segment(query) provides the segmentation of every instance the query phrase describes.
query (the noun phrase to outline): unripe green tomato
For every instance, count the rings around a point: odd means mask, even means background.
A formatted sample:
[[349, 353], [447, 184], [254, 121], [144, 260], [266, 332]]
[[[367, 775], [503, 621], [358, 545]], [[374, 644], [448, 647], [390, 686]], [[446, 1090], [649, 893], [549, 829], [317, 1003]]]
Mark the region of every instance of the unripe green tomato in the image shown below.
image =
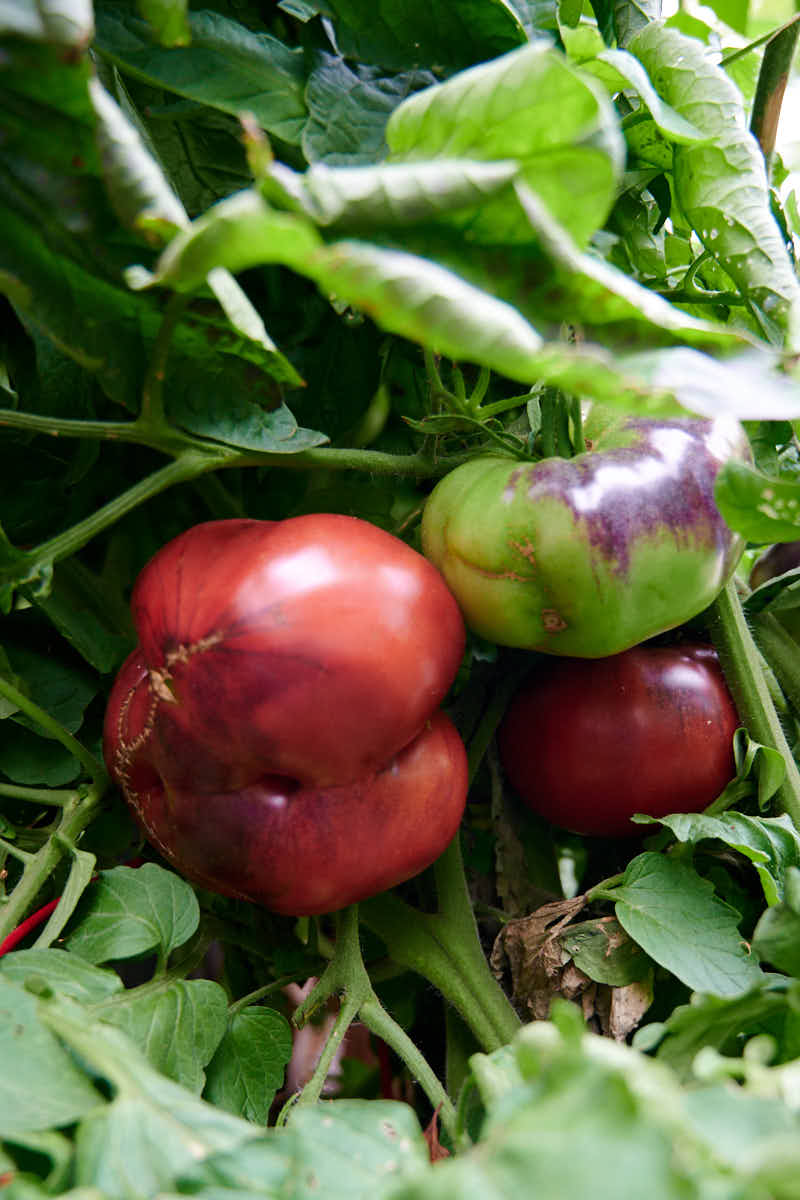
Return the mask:
[[689, 620], [707, 607], [732, 575], [745, 542], [727, 527], [714, 501], [714, 483], [721, 465], [730, 458], [749, 459], [749, 447], [742, 427], [734, 420], [652, 420], [613, 416], [601, 411], [591, 413], [585, 427], [592, 449], [571, 459], [551, 458], [529, 464], [497, 456], [480, 457], [455, 469], [436, 485], [427, 503], [422, 524], [422, 549], [441, 572], [460, 605], [467, 624], [478, 634], [495, 643], [560, 655], [595, 658], [613, 655]]

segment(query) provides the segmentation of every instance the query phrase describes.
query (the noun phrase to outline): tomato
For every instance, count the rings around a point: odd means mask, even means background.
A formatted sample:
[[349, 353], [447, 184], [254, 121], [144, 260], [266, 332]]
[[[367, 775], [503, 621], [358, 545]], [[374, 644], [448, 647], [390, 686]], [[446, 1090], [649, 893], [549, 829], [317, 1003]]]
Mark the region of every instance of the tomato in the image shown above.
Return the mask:
[[730, 457], [748, 457], [746, 437], [738, 423], [728, 420], [645, 420], [592, 411], [585, 426], [593, 449], [572, 459], [550, 458], [531, 464], [494, 456], [480, 457], [451, 471], [432, 491], [423, 516], [422, 551], [439, 567], [460, 605], [469, 627], [495, 643], [566, 656], [602, 657], [617, 653], [689, 620], [710, 604], [734, 571], [745, 543], [728, 529], [714, 502], [714, 482], [720, 466]]
[[511, 702], [498, 733], [499, 754], [510, 783], [532, 810], [557, 826], [583, 834], [619, 837], [644, 832], [628, 819], [637, 811], [653, 816], [704, 810], [722, 791], [735, 774], [732, 739], [739, 720], [713, 648], [700, 645], [661, 647], [651, 645], [632, 648], [618, 655], [600, 659], [542, 659]]
[[140, 574], [131, 601], [140, 644], [121, 669], [108, 703], [104, 745], [106, 762], [153, 842], [177, 868], [210, 889], [242, 896], [295, 915], [336, 908], [408, 878], [437, 857], [455, 833], [466, 799], [464, 746], [446, 718], [435, 715], [462, 658], [465, 631], [456, 603], [433, 565], [403, 542], [364, 521], [340, 515], [314, 514], [278, 522], [231, 520], [197, 525], [162, 548]]

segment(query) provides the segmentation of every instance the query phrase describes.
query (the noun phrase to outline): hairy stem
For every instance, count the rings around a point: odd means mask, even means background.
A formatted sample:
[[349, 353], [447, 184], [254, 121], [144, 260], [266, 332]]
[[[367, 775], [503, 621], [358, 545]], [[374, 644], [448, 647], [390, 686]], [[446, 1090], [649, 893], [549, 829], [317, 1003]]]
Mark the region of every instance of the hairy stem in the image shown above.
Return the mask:
[[753, 739], [780, 752], [784, 760], [786, 775], [776, 797], [779, 805], [800, 833], [800, 776], [768, 689], [758, 650], [748, 627], [734, 581], [730, 581], [709, 610], [712, 639], [719, 655], [726, 679], [741, 719]]
[[76, 793], [74, 799], [63, 807], [58, 828], [25, 866], [22, 875], [10, 895], [0, 901], [0, 943], [18, 925], [34, 902], [41, 889], [64, 856], [78, 840], [97, 812], [107, 785], [105, 775], [101, 767], [102, 777], [97, 779], [85, 794]]

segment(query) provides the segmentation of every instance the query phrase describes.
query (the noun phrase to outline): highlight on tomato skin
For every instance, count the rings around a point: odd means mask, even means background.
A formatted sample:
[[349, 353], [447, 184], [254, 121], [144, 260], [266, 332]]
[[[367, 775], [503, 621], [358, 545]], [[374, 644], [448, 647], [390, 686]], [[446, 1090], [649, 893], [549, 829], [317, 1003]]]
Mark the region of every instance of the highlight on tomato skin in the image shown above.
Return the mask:
[[107, 764], [150, 840], [177, 869], [202, 886], [297, 916], [332, 911], [408, 879], [436, 859], [456, 833], [464, 809], [467, 789], [466, 753], [454, 725], [438, 710], [461, 661], [465, 635], [459, 609], [435, 567], [406, 544], [364, 521], [332, 514], [314, 514], [281, 522], [223, 521], [196, 526], [166, 545], [143, 570], [134, 588], [133, 607], [140, 644], [121, 667], [107, 706], [103, 746]]
[[713, 648], [697, 644], [666, 647], [645, 644], [604, 659], [546, 659], [539, 662], [512, 700], [498, 732], [499, 755], [510, 783], [529, 809], [559, 827], [587, 836], [641, 836], [647, 829], [629, 820], [634, 813], [662, 816], [675, 812], [699, 812], [711, 804], [735, 775], [732, 738], [740, 722]]

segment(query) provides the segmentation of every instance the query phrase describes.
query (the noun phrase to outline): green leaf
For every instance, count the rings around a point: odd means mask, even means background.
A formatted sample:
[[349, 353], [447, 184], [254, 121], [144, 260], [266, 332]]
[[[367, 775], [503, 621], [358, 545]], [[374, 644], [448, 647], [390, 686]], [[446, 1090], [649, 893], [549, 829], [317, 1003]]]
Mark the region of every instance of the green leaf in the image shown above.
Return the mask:
[[100, 1010], [102, 1019], [121, 1028], [146, 1055], [153, 1067], [169, 1078], [195, 1093], [201, 1093], [206, 1078], [204, 1069], [211, 1060], [224, 1036], [227, 1018], [227, 999], [224, 990], [211, 980], [172, 980], [168, 985], [152, 991], [133, 989]]
[[185, 429], [200, 436], [240, 448], [283, 454], [298, 453], [329, 441], [325, 434], [300, 427], [288, 408], [283, 404], [269, 412], [242, 396], [230, 397], [220, 393], [215, 402], [199, 396], [195, 405], [189, 394], [169, 405], [170, 417]]
[[[705, 995], [693, 997], [692, 1004], [675, 1007], [660, 1029], [661, 1039], [658, 1044], [657, 1057], [675, 1070], [680, 1077], [690, 1078], [694, 1060], [701, 1049], [711, 1047], [725, 1054], [739, 1054], [745, 1041], [750, 1037], [765, 1031], [779, 1031], [781, 1024], [791, 1016], [791, 1002], [787, 992], [787, 980], [767, 977], [762, 985], [741, 996], [730, 998]], [[640, 1032], [648, 1037], [648, 1026]], [[634, 1039], [634, 1045], [640, 1044], [638, 1034]]]
[[61, 1047], [51, 1031], [40, 1024], [37, 1013], [38, 999], [9, 979], [4, 972], [0, 977], [0, 1057], [3, 1067], [0, 1077], [0, 1137], [12, 1137], [17, 1133], [55, 1128], [72, 1123], [96, 1107], [101, 1101], [100, 1096], [76, 1066], [70, 1055]]
[[754, 930], [752, 942], [754, 951], [760, 959], [774, 968], [796, 978], [800, 978], [800, 915], [787, 904], [782, 904], [764, 911]]
[[133, 630], [125, 631], [130, 621], [127, 611], [119, 612], [121, 605], [108, 595], [100, 580], [74, 558], [56, 565], [50, 590], [47, 596], [31, 596], [32, 601], [47, 617], [64, 637], [90, 665], [102, 674], [106, 674], [117, 668], [134, 645]]
[[597, 982], [616, 987], [624, 986], [643, 979], [652, 966], [650, 959], [624, 932], [617, 921], [606, 917], [569, 926], [560, 937], [561, 944], [572, 957], [576, 967]]
[[784, 815], [772, 818], [759, 818], [729, 810], [717, 817], [700, 814], [675, 814], [652, 820], [669, 828], [679, 842], [694, 844], [708, 838], [719, 840], [742, 854], [753, 862], [762, 884], [767, 904], [774, 905], [783, 899], [786, 871], [793, 867], [800, 867], [800, 837], [788, 816]]
[[756, 302], [772, 320], [779, 320], [795, 337], [800, 327], [800, 288], [785, 243], [772, 213], [763, 155], [747, 128], [741, 95], [722, 69], [712, 62], [701, 43], [655, 21], [639, 31], [627, 46], [643, 65], [659, 95], [708, 138], [706, 145], [675, 145], [673, 155], [674, 185], [679, 206], [702, 242], [744, 294]]
[[28, 786], [60, 787], [71, 783], [77, 779], [81, 769], [78, 760], [59, 742], [48, 740], [19, 725], [13, 719], [0, 725], [0, 769], [12, 782]]
[[755, 544], [795, 541], [800, 535], [800, 483], [788, 480], [775, 479], [744, 464], [730, 461], [719, 472], [715, 485], [715, 500], [727, 524]]
[[[519, 161], [522, 179], [581, 245], [607, 217], [623, 165], [623, 145], [612, 106], [603, 91], [542, 39], [501, 58], [470, 69], [441, 84], [412, 95], [392, 113], [385, 134], [394, 160], [458, 158]], [[501, 199], [462, 219], [471, 241], [530, 241], [528, 225], [517, 204]]]
[[392, 1181], [406, 1175], [428, 1174], [429, 1154], [416, 1114], [410, 1106], [392, 1101], [341, 1100], [310, 1106], [295, 1106], [289, 1120], [289, 1128], [299, 1138], [306, 1184], [300, 1193], [304, 1200], [311, 1200], [323, 1179], [327, 1197], [331, 1200], [368, 1200]]
[[156, 283], [169, 285], [181, 291], [195, 291], [214, 268], [222, 266], [233, 272], [264, 263], [277, 263], [301, 270], [321, 244], [321, 237], [305, 218], [271, 209], [254, 189], [234, 194], [195, 221], [189, 230], [176, 236], [163, 253], [152, 276], [140, 270], [128, 272], [128, 282], [135, 287], [145, 287]]
[[386, 0], [326, 0], [325, 9], [335, 14], [337, 40], [345, 55], [391, 68], [415, 67], [435, 62], [450, 71], [501, 54], [524, 41], [523, 30], [512, 5], [504, 0], [406, 0], [401, 4]]
[[80, 1002], [90, 1004], [101, 1001], [123, 990], [122, 981], [114, 971], [97, 967], [63, 949], [31, 949], [15, 950], [0, 960], [0, 973], [7, 978], [23, 986], [27, 979], [34, 977], [45, 982], [54, 991]]
[[[749, 350], [720, 361], [687, 346], [637, 353], [625, 357], [626, 368], [637, 374], [647, 386], [674, 394], [686, 409], [699, 415], [713, 417], [724, 413], [742, 420], [751, 419], [785, 420], [800, 416], [800, 383], [775, 369], [773, 357], [762, 350]], [[771, 539], [752, 538], [756, 541], [766, 541]]]
[[688, 866], [657, 853], [645, 852], [632, 860], [625, 871], [622, 885], [613, 892], [617, 919], [629, 935], [654, 960], [695, 991], [722, 996], [736, 995], [758, 984], [762, 974], [755, 960], [749, 957], [746, 945], [737, 930], [738, 914], [715, 896], [713, 886]]
[[313, 166], [301, 177], [279, 163], [271, 169], [270, 178], [317, 224], [357, 231], [371, 228], [388, 228], [433, 220], [451, 210], [475, 205], [491, 195], [506, 188], [519, 171], [515, 161], [481, 162], [457, 159], [414, 163], [389, 163], [372, 166], [336, 168], [322, 164]]
[[286, 1067], [292, 1053], [292, 1035], [287, 1020], [276, 1010], [251, 1006], [234, 1015], [208, 1067], [205, 1098], [218, 1107], [261, 1125], [268, 1124], [270, 1109], [276, 1093], [283, 1083]]
[[612, 94], [633, 89], [649, 112], [657, 129], [673, 142], [689, 144], [707, 142], [707, 135], [696, 128], [682, 115], [663, 101], [654, 88], [640, 62], [631, 54], [624, 50], [603, 50], [593, 59], [583, 64], [584, 70], [588, 70], [606, 84]]
[[137, 869], [121, 866], [102, 872], [95, 884], [85, 895], [76, 915], [76, 922], [66, 939], [67, 947], [90, 963], [97, 963], [131, 957], [155, 950], [165, 959], [173, 949], [184, 944], [196, 931], [199, 921], [199, 907], [193, 889], [177, 875], [152, 863], [147, 863]]
[[[552, 1200], [592, 1196], [593, 1200], [641, 1200], [643, 1186], [651, 1200], [680, 1200], [702, 1194], [689, 1164], [697, 1165], [688, 1125], [682, 1118], [677, 1083], [663, 1067], [605, 1039], [582, 1033], [578, 1022], [578, 1037], [563, 1036], [551, 1023], [533, 1022], [511, 1043], [521, 1082], [514, 1081], [510, 1090], [497, 1088], [477, 1145], [393, 1191], [393, 1200], [501, 1200], [513, 1196]], [[507, 1047], [489, 1059], [507, 1055]]]
[[93, 877], [96, 861], [95, 855], [89, 852], [72, 846], [71, 851], [71, 860], [69, 873], [57, 905], [36, 940], [35, 947], [46, 949], [58, 938], [75, 910], [80, 899]]
[[163, 244], [179, 229], [188, 224], [188, 216], [135, 128], [96, 78], [89, 81], [89, 93], [97, 118], [97, 139], [106, 183], [112, 203], [122, 224], [139, 231], [158, 245]]
[[309, 114], [302, 136], [302, 149], [309, 163], [324, 162], [330, 165], [373, 164], [384, 157], [388, 150], [384, 137], [385, 126], [392, 111], [411, 93], [436, 83], [435, 76], [429, 71], [402, 72], [390, 75], [365, 64], [349, 63], [343, 58], [320, 52], [308, 80], [305, 96]]
[[[8, 644], [7, 651], [9, 660], [14, 671], [24, 679], [28, 696], [68, 731], [74, 734], [80, 728], [86, 708], [97, 692], [97, 683], [89, 678], [88, 674], [52, 656], [20, 645]], [[48, 736], [32, 718], [20, 713], [13, 719], [43, 736]]]
[[298, 144], [307, 113], [304, 101], [303, 50], [291, 49], [269, 34], [252, 32], [244, 26], [213, 11], [189, 13], [190, 45], [168, 49], [153, 42], [147, 24], [113, 3], [98, 6], [96, 48], [122, 71], [146, 82], [236, 116], [245, 112], [251, 112], [261, 127], [290, 144]]

